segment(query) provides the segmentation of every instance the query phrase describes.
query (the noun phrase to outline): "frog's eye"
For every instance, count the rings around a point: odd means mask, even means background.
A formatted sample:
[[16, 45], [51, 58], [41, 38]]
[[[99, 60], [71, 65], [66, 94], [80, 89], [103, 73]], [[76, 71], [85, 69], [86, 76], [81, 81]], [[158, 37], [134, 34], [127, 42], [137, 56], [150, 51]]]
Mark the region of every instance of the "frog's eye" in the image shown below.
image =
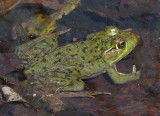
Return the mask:
[[105, 30], [106, 32], [109, 36], [116, 36], [114, 35], [118, 34], [119, 30], [117, 27], [113, 26], [108, 26], [108, 28], [107, 26]]
[[116, 49], [123, 49], [124, 48], [126, 44], [124, 40], [118, 40], [116, 43]]

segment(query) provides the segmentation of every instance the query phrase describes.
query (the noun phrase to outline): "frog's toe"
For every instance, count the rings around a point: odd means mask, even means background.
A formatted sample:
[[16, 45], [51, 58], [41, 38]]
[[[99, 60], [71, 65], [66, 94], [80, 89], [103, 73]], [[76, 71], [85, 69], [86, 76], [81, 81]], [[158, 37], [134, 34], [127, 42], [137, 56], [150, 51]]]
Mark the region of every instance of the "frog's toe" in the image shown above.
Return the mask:
[[140, 71], [136, 71], [136, 67], [137, 66], [133, 65], [132, 73], [127, 74], [119, 72], [118, 72], [116, 67], [114, 64], [114, 67], [109, 67], [107, 70], [108, 73], [112, 80], [115, 84], [123, 84], [133, 80], [139, 79], [141, 74], [141, 72]]

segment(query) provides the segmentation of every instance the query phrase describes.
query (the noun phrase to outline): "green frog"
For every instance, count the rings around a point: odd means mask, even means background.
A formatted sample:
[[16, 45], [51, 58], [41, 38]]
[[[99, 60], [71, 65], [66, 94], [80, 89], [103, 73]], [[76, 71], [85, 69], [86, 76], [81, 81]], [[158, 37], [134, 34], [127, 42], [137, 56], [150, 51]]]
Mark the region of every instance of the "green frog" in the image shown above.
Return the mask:
[[130, 53], [134, 49], [137, 44], [139, 40], [140, 36], [131, 32], [123, 30], [119, 30], [116, 26], [107, 26], [104, 31], [94, 33], [88, 36], [86, 40], [65, 45], [59, 46], [57, 41], [58, 37], [58, 34], [51, 34], [43, 36], [28, 42], [18, 47], [15, 52], [22, 61], [25, 67], [24, 73], [29, 77], [37, 75], [40, 82], [56, 90], [58, 89], [62, 91], [79, 91], [84, 89], [84, 84], [83, 79], [89, 79], [97, 76], [106, 72], [107, 72], [115, 84], [123, 84], [129, 82], [129, 81], [138, 79], [140, 76], [140, 71], [136, 71], [136, 67], [133, 65], [133, 72], [128, 74], [121, 73], [116, 70], [115, 63], [119, 61]]

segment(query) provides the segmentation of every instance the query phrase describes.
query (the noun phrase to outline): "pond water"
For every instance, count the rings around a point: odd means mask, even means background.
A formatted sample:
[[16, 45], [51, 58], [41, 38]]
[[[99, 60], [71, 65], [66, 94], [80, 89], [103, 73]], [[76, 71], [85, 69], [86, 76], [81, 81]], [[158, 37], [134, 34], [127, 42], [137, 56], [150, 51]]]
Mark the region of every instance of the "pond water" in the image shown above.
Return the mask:
[[[45, 115], [68, 116], [82, 116], [80, 115], [89, 116], [160, 116], [160, 11], [160, 1], [156, 0], [79, 0], [35, 0], [37, 1], [29, 0], [18, 0], [14, 3], [6, 2], [0, 3], [0, 53], [1, 51], [0, 60], [0, 74], [6, 75], [12, 83], [17, 83], [12, 86], [1, 79], [0, 84], [2, 86], [6, 85], [10, 86], [22, 96], [31, 103], [6, 103], [3, 94], [0, 95], [0, 116], [15, 116], [19, 115], [24, 116], [41, 116]], [[69, 43], [79, 42], [85, 40], [87, 35], [104, 30], [106, 26], [111, 26], [111, 25], [123, 30], [125, 29], [129, 29], [140, 36], [141, 40], [134, 50], [117, 64], [118, 71], [127, 73], [131, 72], [132, 65], [137, 65], [137, 70], [141, 71], [141, 78], [128, 83], [119, 85], [113, 83], [107, 73], [101, 75], [92, 79], [84, 80], [85, 84], [85, 90], [89, 91], [108, 92], [112, 94], [106, 94], [96, 95], [93, 97], [76, 97], [68, 98], [70, 97], [62, 98], [56, 94], [49, 98], [43, 97], [47, 94], [50, 95], [50, 90], [45, 88], [38, 92], [43, 95], [34, 98], [30, 96], [35, 88], [37, 92], [39, 89], [28, 86], [23, 88], [22, 82], [23, 84], [26, 79], [22, 69], [22, 71], [14, 71], [16, 66], [20, 65], [20, 60], [13, 53], [16, 47], [29, 41], [53, 32], [56, 33], [60, 32], [65, 34], [60, 35], [58, 40], [60, 45], [65, 45]], [[3, 7], [3, 3], [7, 8]], [[35, 31], [32, 27], [36, 27]], [[68, 29], [72, 30], [65, 32]]]

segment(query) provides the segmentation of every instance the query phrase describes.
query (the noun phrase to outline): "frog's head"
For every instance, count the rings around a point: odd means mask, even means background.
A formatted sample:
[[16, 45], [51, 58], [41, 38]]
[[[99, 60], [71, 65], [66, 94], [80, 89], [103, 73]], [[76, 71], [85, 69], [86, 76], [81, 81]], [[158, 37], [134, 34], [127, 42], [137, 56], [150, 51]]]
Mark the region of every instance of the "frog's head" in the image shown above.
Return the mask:
[[[117, 28], [113, 26], [110, 26], [106, 28], [104, 32], [107, 36], [108, 35], [109, 44], [107, 46], [107, 50], [103, 53], [103, 57], [106, 63], [110, 65], [107, 69], [107, 71], [114, 83], [118, 84], [122, 84], [130, 81], [133, 80], [139, 79], [140, 75], [141, 75], [140, 71], [136, 71], [136, 67], [137, 66], [133, 65], [133, 69], [132, 73], [126, 74], [122, 73], [117, 71], [116, 64], [115, 66], [114, 64], [119, 61], [126, 56], [134, 49], [138, 42], [140, 37], [139, 35], [133, 33], [126, 30], [120, 30]], [[114, 65], [114, 68], [113, 66]]]
[[[130, 32], [127, 30], [120, 30], [117, 28], [113, 26], [108, 26], [104, 31], [95, 33], [88, 36], [87, 39], [89, 42], [90, 43], [94, 43], [92, 44], [93, 45], [89, 44], [92, 48], [96, 48], [98, 53], [103, 56], [100, 56], [103, 60], [105, 63], [105, 65], [102, 65], [105, 67], [105, 71], [107, 71], [113, 81], [118, 84], [122, 84], [132, 80], [138, 79], [140, 76], [140, 71], [136, 71], [136, 68], [134, 64], [132, 73], [126, 74], [122, 73], [117, 71], [116, 65], [113, 65], [116, 63], [126, 56], [134, 49], [138, 42], [140, 38], [140, 36], [131, 32]], [[97, 46], [98, 44], [98, 48]]]
[[134, 49], [137, 44], [139, 40], [140, 36], [128, 31], [124, 30], [120, 30], [117, 28], [113, 26], [110, 26], [105, 29], [106, 36], [107, 34], [109, 37], [109, 41], [108, 39], [109, 43], [109, 49], [106, 50], [103, 55], [104, 60], [110, 65], [110, 66], [119, 61], [126, 56]]

